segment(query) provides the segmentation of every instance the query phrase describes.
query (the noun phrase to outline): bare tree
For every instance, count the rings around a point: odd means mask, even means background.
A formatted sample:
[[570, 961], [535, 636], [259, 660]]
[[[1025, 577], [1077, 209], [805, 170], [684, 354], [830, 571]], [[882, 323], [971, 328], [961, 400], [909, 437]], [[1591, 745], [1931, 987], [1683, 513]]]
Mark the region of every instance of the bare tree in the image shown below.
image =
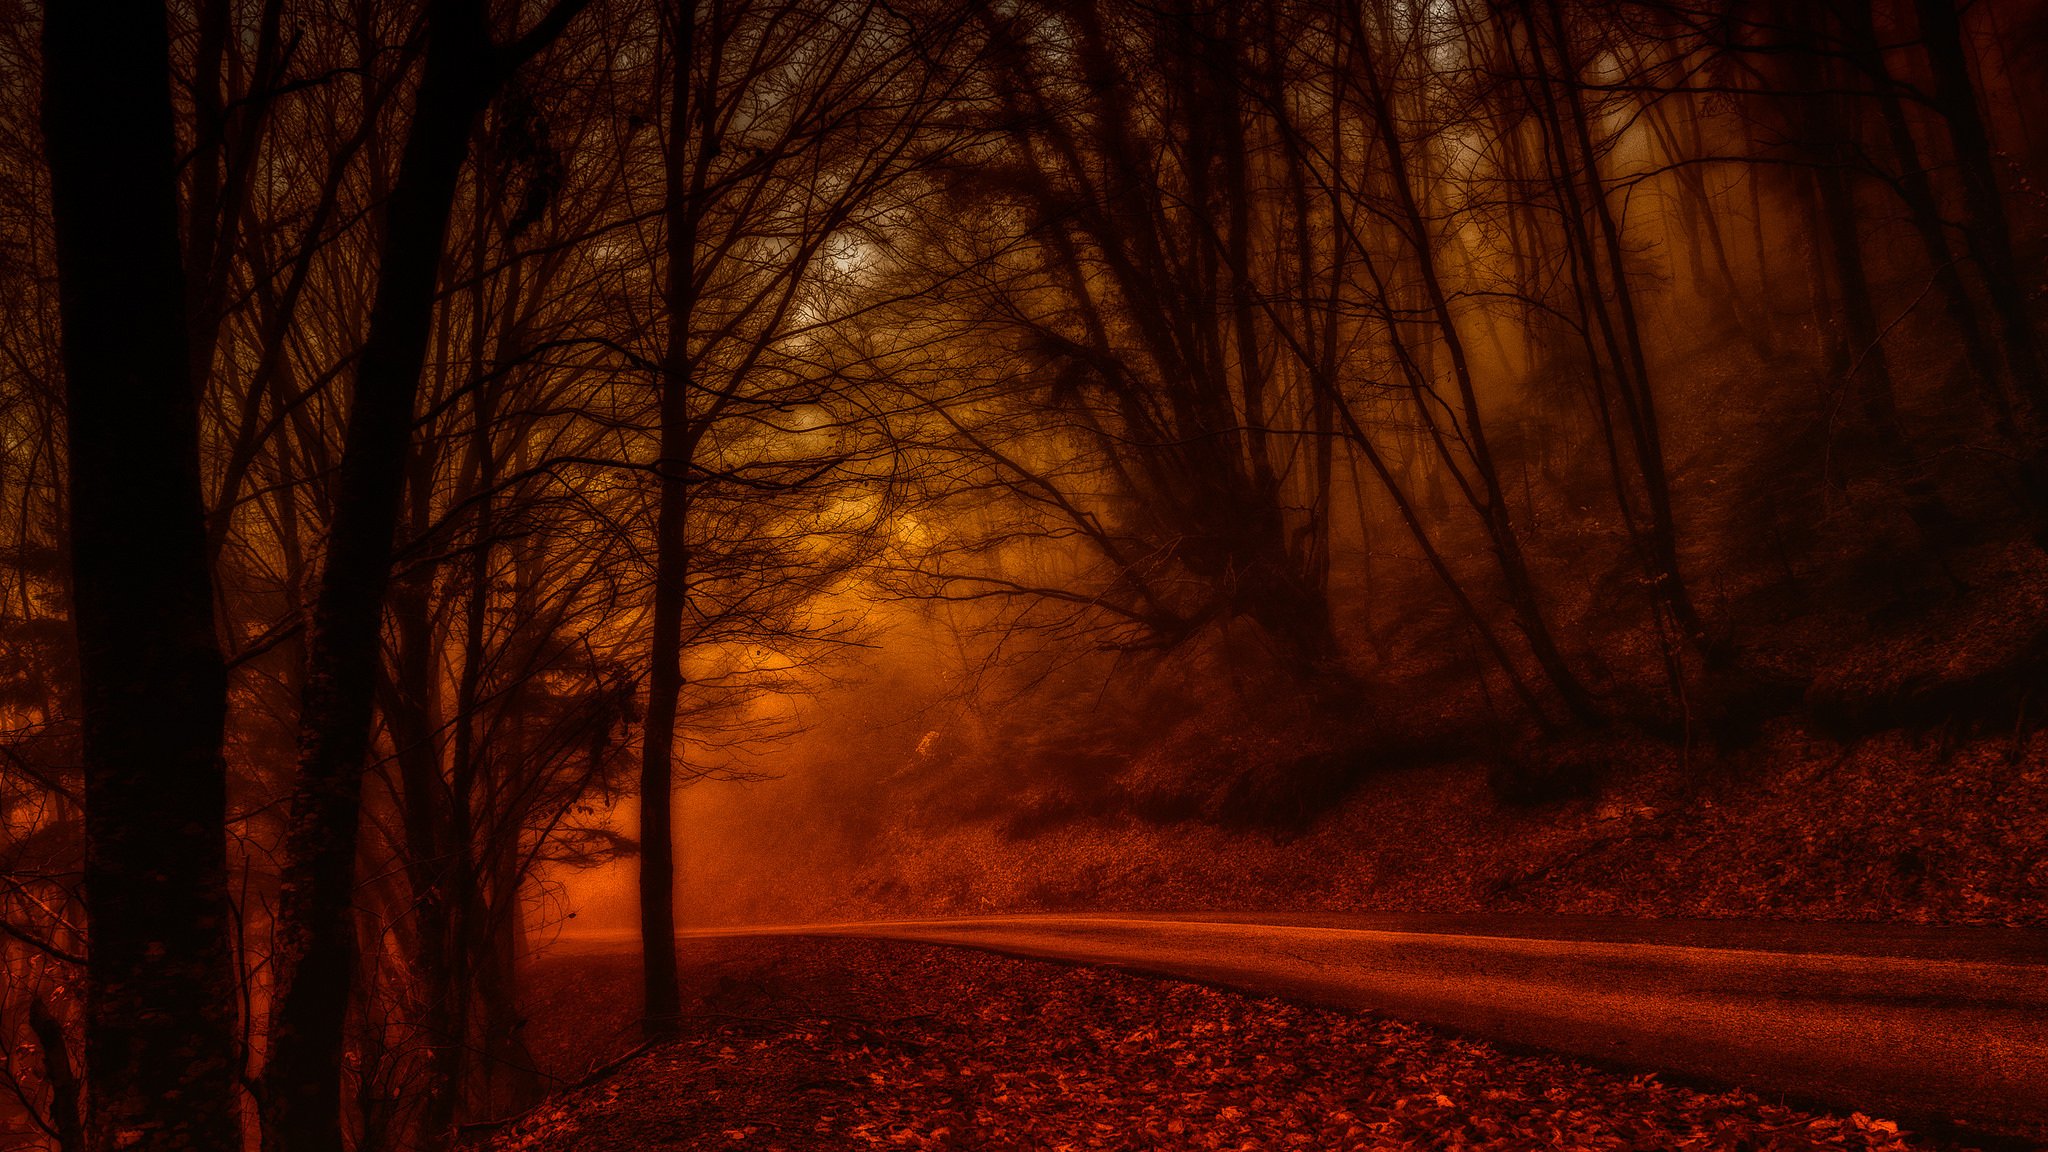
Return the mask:
[[527, 33], [503, 46], [493, 40], [485, 5], [475, 0], [436, 0], [428, 5], [425, 57], [403, 155], [384, 214], [376, 294], [355, 372], [346, 444], [334, 483], [334, 512], [320, 585], [308, 626], [307, 666], [299, 724], [301, 755], [288, 833], [264, 1091], [265, 1148], [337, 1152], [343, 1147], [339, 1092], [354, 948], [348, 909], [355, 864], [362, 781], [369, 741], [379, 635], [415, 403], [450, 210], [474, 123], [514, 69], [547, 45], [583, 4], [564, 0]]

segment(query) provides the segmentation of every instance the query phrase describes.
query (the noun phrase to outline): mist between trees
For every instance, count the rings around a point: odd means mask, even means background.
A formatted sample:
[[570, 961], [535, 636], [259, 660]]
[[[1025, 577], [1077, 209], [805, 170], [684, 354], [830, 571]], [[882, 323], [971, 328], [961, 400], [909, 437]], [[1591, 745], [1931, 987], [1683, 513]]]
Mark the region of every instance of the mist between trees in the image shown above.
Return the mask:
[[[1193, 711], [1237, 708], [1365, 758], [1454, 728], [1501, 746], [1620, 724], [1678, 741], [1732, 740], [1803, 698], [1840, 617], [1962, 594], [1987, 558], [2030, 552], [2048, 509], [2048, 381], [2040, 345], [2045, 10], [2029, 0], [1744, 2], [1137, 0], [599, 0], [314, 4], [293, 0], [0, 7], [0, 832], [8, 1146], [328, 1150], [445, 1147], [457, 1126], [531, 1104], [544, 1085], [521, 1038], [520, 973], [566, 912], [562, 886], [598, 864], [636, 873], [650, 1036], [675, 1021], [673, 797], [693, 780], [776, 775], [848, 748], [885, 748], [840, 802], [885, 806], [899, 761], [946, 744], [971, 788], [1053, 766], [1106, 773]], [[882, 718], [909, 735], [861, 745]]]

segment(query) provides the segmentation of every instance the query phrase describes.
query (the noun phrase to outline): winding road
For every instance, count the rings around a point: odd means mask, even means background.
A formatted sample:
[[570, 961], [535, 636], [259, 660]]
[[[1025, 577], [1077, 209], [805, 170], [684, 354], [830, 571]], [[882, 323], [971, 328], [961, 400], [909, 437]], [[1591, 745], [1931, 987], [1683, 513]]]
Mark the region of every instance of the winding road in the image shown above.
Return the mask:
[[[1535, 1047], [1889, 1115], [2041, 1138], [2048, 1133], [2048, 934], [2007, 930], [1703, 922], [1652, 922], [1512, 916], [1067, 914], [798, 925], [703, 931], [688, 936], [797, 935], [879, 938], [958, 946], [1184, 978], [1444, 1026], [1512, 1045]], [[625, 947], [630, 942], [585, 937], [581, 947]]]

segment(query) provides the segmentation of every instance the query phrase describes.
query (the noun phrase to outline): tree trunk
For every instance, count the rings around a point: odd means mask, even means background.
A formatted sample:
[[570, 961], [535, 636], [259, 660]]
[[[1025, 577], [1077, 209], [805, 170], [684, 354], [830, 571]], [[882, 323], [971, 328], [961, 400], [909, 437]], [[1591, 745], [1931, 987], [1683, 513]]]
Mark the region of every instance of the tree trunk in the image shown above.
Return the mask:
[[1964, 190], [1969, 247], [1979, 265], [1999, 328], [2011, 376], [2038, 412], [2048, 410], [2048, 379], [2019, 271], [2013, 260], [2013, 242], [1992, 159], [1992, 143], [1978, 106], [1964, 43], [1960, 15], [1953, 0], [1916, 0], [1915, 7], [1923, 40], [1935, 81], [1935, 103], [1947, 121]]
[[[1842, 97], [1830, 94], [1847, 86], [1837, 62], [1820, 56], [1812, 78], [1817, 96], [1808, 106], [1808, 137], [1820, 158], [1813, 171], [1851, 353], [1840, 386], [1852, 389], [1882, 466], [1902, 491], [1904, 510], [1928, 544], [1939, 546], [1952, 542], [1956, 523], [1929, 481], [1905, 433], [1866, 262], [1861, 229], [1853, 142], [1859, 138], [1858, 126]], [[1875, 54], [1868, 44], [1870, 29], [1856, 27], [1853, 4], [1847, 31], [1853, 54]]]
[[178, 223], [176, 149], [165, 11], [158, 4], [130, 0], [114, 5], [51, 4], [44, 7], [43, 129], [51, 179], [67, 404], [72, 597], [82, 693], [86, 827], [85, 903], [91, 935], [86, 984], [86, 1069], [92, 1092], [86, 1138], [94, 1149], [233, 1149], [240, 1143], [239, 1050], [225, 844], [226, 773], [222, 753], [226, 676], [215, 634], [199, 466], [197, 388], [192, 376]]
[[709, 134], [699, 139], [696, 165], [686, 164], [687, 142], [693, 132], [691, 90], [695, 60], [696, 4], [687, 0], [674, 13], [675, 25], [666, 31], [675, 49], [670, 63], [669, 124], [666, 163], [664, 300], [668, 325], [661, 367], [654, 615], [639, 791], [639, 896], [643, 960], [643, 1033], [650, 1039], [675, 1034], [681, 1007], [675, 940], [673, 811], [675, 723], [682, 689], [681, 640], [689, 577], [687, 530], [691, 450], [689, 337], [695, 297], [694, 257], [701, 188], [712, 147]]
[[1885, 126], [1897, 167], [1896, 191], [1908, 209], [1950, 322], [1961, 340], [1966, 361], [2002, 432], [2016, 432], [2016, 411], [2000, 380], [1998, 364], [1952, 253], [1940, 207], [1878, 40], [1868, 0], [1841, 8], [1852, 57], [1872, 82], [1874, 98]]
[[343, 456], [334, 484], [334, 512], [325, 567], [308, 629], [308, 654], [300, 721], [300, 774], [291, 809], [278, 923], [262, 1141], [267, 1152], [342, 1152], [341, 1067], [355, 946], [350, 917], [363, 774], [368, 750], [383, 608], [419, 378], [428, 339], [448, 218], [473, 123], [496, 89], [504, 70], [490, 40], [482, 0], [437, 0], [430, 6], [425, 69], [393, 192], [385, 208], [385, 226], [368, 334], [358, 361]]
[[1901, 490], [1904, 510], [1926, 543], [1939, 547], [1953, 542], [1957, 526], [1927, 477], [1907, 437], [1899, 413], [1896, 391], [1865, 265], [1855, 191], [1846, 178], [1846, 164], [1824, 164], [1815, 170], [1827, 226], [1828, 245], [1833, 255], [1847, 333], [1854, 352], [1840, 387], [1854, 390], [1864, 422], [1878, 452], [1880, 463]]
[[56, 1152], [85, 1152], [81, 1085], [75, 1071], [64, 1026], [51, 1011], [43, 998], [37, 994], [31, 998], [29, 1006], [29, 1026], [41, 1051], [45, 1079], [51, 1089], [50, 1122], [56, 1133]]

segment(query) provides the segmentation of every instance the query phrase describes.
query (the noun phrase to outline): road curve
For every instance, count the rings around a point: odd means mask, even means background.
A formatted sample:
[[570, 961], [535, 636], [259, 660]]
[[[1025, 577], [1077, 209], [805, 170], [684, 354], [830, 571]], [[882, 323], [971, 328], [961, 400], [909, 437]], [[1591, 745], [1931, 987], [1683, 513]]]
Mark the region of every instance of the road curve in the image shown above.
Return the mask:
[[1549, 917], [1098, 914], [1012, 916], [760, 927], [684, 933], [688, 936], [777, 935], [854, 936], [953, 945], [1179, 977], [1450, 1027], [1483, 1037], [1892, 1115], [2040, 1138], [2048, 1134], [2048, 934], [1998, 930], [1624, 921]]

